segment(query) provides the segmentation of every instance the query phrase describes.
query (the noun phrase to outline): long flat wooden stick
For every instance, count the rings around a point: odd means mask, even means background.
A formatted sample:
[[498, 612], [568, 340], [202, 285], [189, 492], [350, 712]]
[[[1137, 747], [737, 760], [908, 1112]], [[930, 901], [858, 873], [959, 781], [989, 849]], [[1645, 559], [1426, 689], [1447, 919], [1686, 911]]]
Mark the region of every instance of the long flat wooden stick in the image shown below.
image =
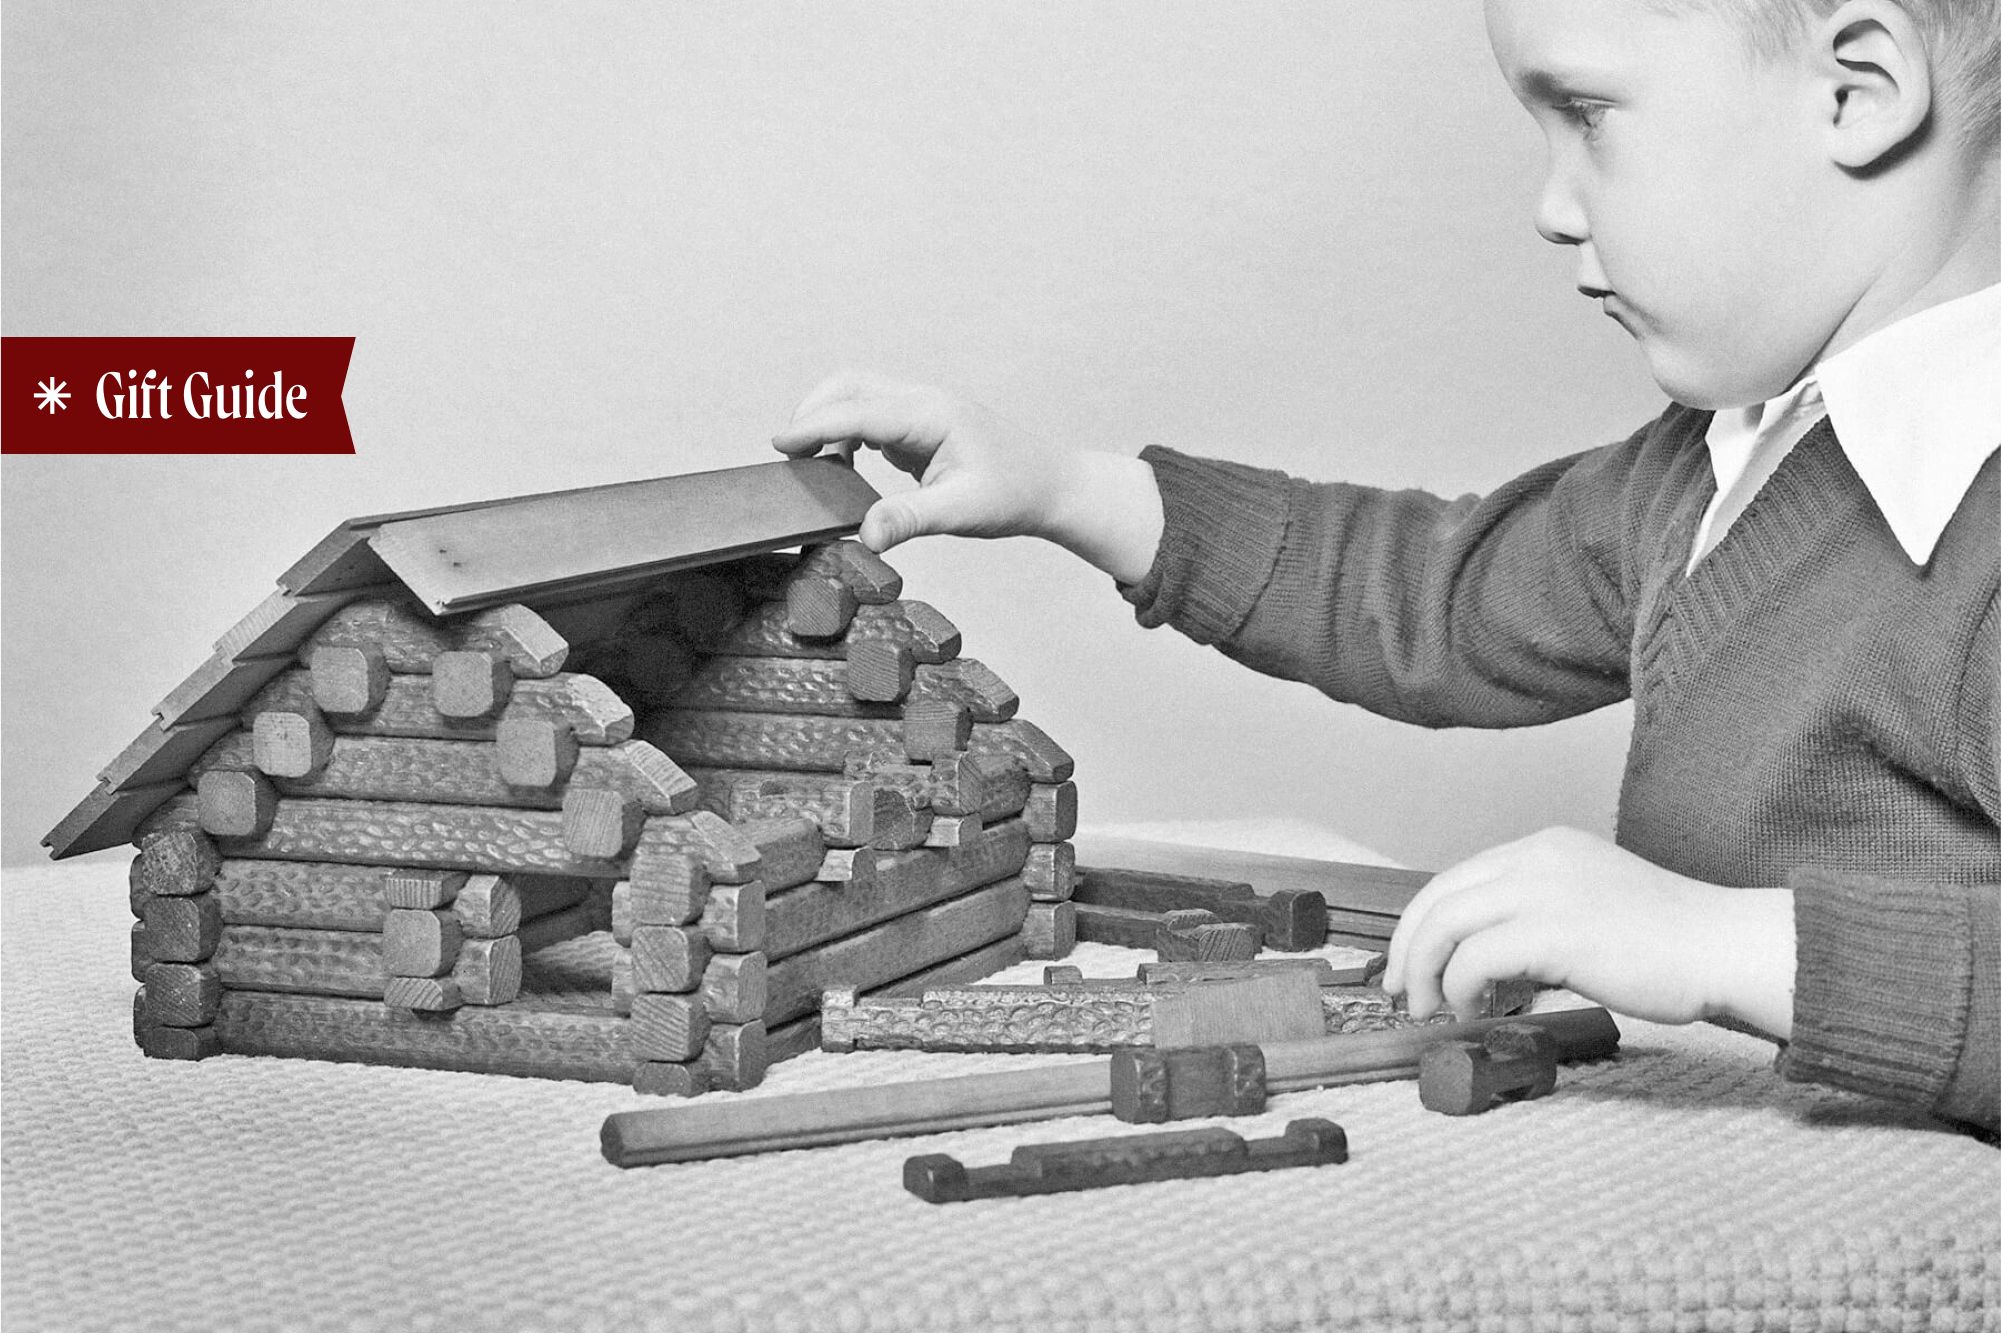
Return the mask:
[[[1100, 1059], [1011, 1071], [703, 1105], [614, 1113], [600, 1130], [603, 1155], [615, 1166], [631, 1167], [929, 1133], [1111, 1111], [1111, 1061]], [[1268, 1089], [1277, 1092], [1344, 1083], [1414, 1077], [1423, 1050], [1441, 1041], [1476, 1039], [1500, 1022], [1529, 1023], [1549, 1031], [1562, 1059], [1596, 1059], [1614, 1053], [1619, 1031], [1607, 1010], [1587, 1009], [1264, 1045]]]

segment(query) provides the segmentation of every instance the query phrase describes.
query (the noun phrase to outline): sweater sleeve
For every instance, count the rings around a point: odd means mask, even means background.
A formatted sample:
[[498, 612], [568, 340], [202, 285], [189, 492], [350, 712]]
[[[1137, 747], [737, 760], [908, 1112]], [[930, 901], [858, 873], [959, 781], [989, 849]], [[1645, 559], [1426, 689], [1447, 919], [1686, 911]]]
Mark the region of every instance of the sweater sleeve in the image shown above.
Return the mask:
[[[1921, 1106], [1942, 1116], [2001, 1132], [2001, 884], [1930, 883], [1804, 868], [1793, 875], [1797, 945], [1793, 1035], [1779, 1066], [1790, 1079], [1826, 1083]], [[1968, 647], [1952, 733], [1958, 740], [1955, 769], [1972, 807], [1967, 816], [2001, 828], [2001, 602], [1991, 607]]]
[[1169, 624], [1263, 673], [1309, 683], [1335, 699], [1420, 725], [1505, 727], [1541, 723], [1594, 709], [1626, 697], [1633, 622], [1635, 536], [1660, 481], [1659, 449], [1648, 450], [1653, 427], [1620, 444], [1544, 465], [1483, 498], [1444, 499], [1426, 493], [1309, 482], [1240, 464], [1197, 459], [1157, 447], [1144, 452], [1161, 488], [1166, 523], [1156, 563], [1141, 583], [1125, 590], [1143, 626]]

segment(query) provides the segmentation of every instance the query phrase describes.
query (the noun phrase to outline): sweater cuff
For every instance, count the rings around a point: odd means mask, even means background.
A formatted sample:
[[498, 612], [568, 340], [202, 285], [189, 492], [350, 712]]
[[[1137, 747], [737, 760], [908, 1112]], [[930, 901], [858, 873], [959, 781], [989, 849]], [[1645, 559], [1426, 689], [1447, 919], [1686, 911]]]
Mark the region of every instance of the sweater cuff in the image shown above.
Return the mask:
[[1229, 639], [1244, 623], [1270, 579], [1286, 532], [1286, 475], [1235, 463], [1198, 459], [1158, 446], [1149, 446], [1139, 456], [1152, 466], [1163, 502], [1164, 528], [1154, 564], [1138, 584], [1119, 586], [1141, 625], [1149, 629], [1170, 623], [1197, 642], [1211, 645]]
[[1803, 867], [1792, 876], [1798, 949], [1792, 1039], [1779, 1064], [1788, 1079], [1827, 1084], [1935, 1109], [1954, 1076], [1965, 1041], [1972, 973], [1972, 930], [1966, 891], [1956, 886], [1830, 872]]

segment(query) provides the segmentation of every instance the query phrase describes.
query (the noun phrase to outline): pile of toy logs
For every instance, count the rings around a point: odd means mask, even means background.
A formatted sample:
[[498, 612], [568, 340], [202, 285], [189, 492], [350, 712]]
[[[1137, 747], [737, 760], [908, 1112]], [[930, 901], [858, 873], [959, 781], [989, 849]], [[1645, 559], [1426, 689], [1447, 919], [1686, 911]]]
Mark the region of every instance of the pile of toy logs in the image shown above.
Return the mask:
[[[768, 1061], [814, 1046], [822, 989], [891, 990], [980, 977], [1025, 956], [1060, 957], [1071, 945], [1076, 796], [1069, 755], [1016, 713], [1015, 694], [981, 664], [958, 657], [958, 633], [929, 606], [902, 600], [895, 572], [856, 545], [842, 542], [798, 557], [759, 556], [598, 593], [566, 590], [562, 605], [515, 605], [435, 619], [398, 594], [365, 589], [325, 616], [189, 773], [196, 789], [165, 804], [143, 826], [133, 880], [139, 1041], [160, 1056], [230, 1051], [631, 1082], [642, 1090], [679, 1093], [756, 1084]], [[534, 951], [606, 931], [593, 986], [537, 991]]]

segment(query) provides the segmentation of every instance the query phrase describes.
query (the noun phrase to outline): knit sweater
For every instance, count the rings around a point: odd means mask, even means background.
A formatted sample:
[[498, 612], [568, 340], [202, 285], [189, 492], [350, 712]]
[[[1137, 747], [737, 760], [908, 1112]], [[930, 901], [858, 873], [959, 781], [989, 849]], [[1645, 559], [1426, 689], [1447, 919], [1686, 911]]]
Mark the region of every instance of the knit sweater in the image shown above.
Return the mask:
[[2001, 454], [1990, 457], [1924, 568], [1903, 553], [1825, 421], [1808, 433], [1710, 555], [1686, 573], [1691, 543], [1715, 488], [1703, 439], [1709, 413], [1676, 406], [1623, 442], [1542, 466], [1480, 499], [1313, 483], [1242, 465], [1149, 449], [1167, 520], [1155, 566], [1127, 594], [1144, 626], [1169, 624], [1262, 672], [1310, 683], [1333, 698], [1426, 726], [1508, 727], [1551, 721], [1632, 697], [1636, 711], [1618, 812], [1618, 843], [1655, 864], [1716, 885], [1791, 887], [1798, 941], [1793, 1033], [1779, 1063], [1786, 1075], [1920, 1104], [1946, 1117], [2001, 1128]]

